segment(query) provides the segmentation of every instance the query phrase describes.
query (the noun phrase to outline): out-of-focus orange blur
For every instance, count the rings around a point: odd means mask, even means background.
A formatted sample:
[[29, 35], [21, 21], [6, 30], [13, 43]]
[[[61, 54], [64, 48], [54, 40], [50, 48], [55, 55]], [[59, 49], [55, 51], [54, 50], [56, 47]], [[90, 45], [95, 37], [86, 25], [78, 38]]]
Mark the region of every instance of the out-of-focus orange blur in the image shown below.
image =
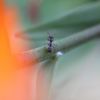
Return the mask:
[[[16, 59], [16, 55], [13, 55], [15, 52], [20, 51], [22, 52], [25, 48], [28, 48], [28, 45], [23, 45], [25, 46], [21, 47], [24, 43], [20, 43], [19, 45], [15, 43], [13, 36], [15, 36], [14, 33], [20, 26], [17, 19], [18, 17], [18, 13], [16, 8], [6, 8], [3, 0], [0, 0], [0, 41], [1, 45], [0, 46], [0, 100], [33, 100], [31, 99], [32, 97], [31, 93], [32, 91], [32, 73], [32, 68], [28, 66], [24, 68], [24, 64], [18, 59]], [[35, 63], [36, 63], [36, 59], [34, 63], [33, 64], [33, 66], [35, 66], [34, 64]], [[14, 50], [11, 49], [13, 48]], [[10, 37], [11, 35], [12, 37]], [[12, 38], [13, 40], [11, 40]]]

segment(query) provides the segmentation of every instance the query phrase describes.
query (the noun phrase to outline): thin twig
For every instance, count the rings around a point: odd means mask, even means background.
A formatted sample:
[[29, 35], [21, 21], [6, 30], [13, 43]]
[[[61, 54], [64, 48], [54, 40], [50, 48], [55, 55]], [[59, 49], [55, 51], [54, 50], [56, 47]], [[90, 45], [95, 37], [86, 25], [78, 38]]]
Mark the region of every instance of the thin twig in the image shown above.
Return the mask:
[[82, 32], [77, 33], [61, 40], [56, 41], [55, 44], [56, 45], [58, 46], [54, 48], [53, 47], [53, 52], [52, 53], [48, 53], [47, 50], [46, 46], [43, 46], [36, 49], [31, 50], [24, 52], [24, 54], [34, 56], [34, 52], [37, 52], [38, 57], [39, 61], [44, 61], [52, 57], [54, 57], [55, 54], [59, 51], [61, 51], [65, 53], [73, 49], [78, 46], [82, 46], [81, 45], [88, 42], [89, 41], [97, 38], [100, 37], [100, 24], [95, 26], [82, 31]]

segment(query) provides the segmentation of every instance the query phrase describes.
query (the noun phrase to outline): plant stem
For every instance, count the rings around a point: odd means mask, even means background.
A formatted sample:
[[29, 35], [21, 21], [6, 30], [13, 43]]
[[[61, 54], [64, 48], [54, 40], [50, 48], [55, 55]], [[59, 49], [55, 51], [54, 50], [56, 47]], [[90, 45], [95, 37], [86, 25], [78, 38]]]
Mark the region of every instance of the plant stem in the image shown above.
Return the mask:
[[43, 46], [38, 48], [34, 50], [35, 49], [24, 52], [24, 54], [26, 54], [27, 56], [27, 54], [32, 56], [34, 53], [35, 52], [37, 52], [39, 61], [44, 61], [51, 58], [52, 56], [53, 58], [55, 54], [59, 51], [60, 51], [65, 53], [73, 49], [78, 46], [82, 46], [81, 45], [88, 42], [89, 41], [97, 38], [100, 37], [100, 24], [98, 25], [97, 25], [82, 31], [82, 32], [77, 33], [66, 38], [56, 41], [55, 40], [55, 45], [57, 45], [54, 49], [53, 47], [53, 52], [52, 53], [48, 53], [47, 50], [46, 46]]

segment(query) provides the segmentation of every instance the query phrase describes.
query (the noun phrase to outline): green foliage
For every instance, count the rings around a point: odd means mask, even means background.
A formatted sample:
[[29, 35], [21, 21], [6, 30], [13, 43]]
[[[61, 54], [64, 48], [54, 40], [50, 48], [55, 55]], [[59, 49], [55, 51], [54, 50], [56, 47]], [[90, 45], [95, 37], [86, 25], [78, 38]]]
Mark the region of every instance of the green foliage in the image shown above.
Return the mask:
[[58, 18], [60, 18], [58, 17], [66, 14], [66, 13], [73, 9], [75, 9], [75, 8], [90, 2], [90, 0], [44, 0], [42, 4], [41, 15], [42, 13], [42, 17], [45, 21], [46, 19], [49, 20], [55, 18], [55, 19]]

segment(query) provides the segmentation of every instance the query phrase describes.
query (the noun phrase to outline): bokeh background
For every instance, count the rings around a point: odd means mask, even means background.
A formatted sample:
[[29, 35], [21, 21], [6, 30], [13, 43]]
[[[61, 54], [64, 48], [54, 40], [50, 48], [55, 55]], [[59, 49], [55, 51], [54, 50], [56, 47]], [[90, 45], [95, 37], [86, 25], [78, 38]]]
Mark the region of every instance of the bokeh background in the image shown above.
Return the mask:
[[[55, 40], [59, 40], [63, 38], [77, 33], [83, 31], [83, 30], [96, 25], [100, 23], [100, 0], [6, 0], [6, 3], [5, 1], [7, 7], [12, 9], [16, 9], [18, 13], [18, 17], [17, 22], [19, 22], [21, 26], [14, 30], [14, 33], [16, 33], [16, 39], [14, 38], [15, 43], [21, 47], [16, 51], [16, 46], [13, 46], [12, 42], [11, 41], [13, 52], [15, 52], [25, 51], [37, 48], [47, 44], [48, 31], [52, 33], [55, 39]], [[39, 73], [44, 73], [44, 77], [49, 81], [48, 83], [49, 91], [48, 95], [50, 99], [51, 100], [99, 100], [100, 98], [100, 40], [98, 39], [89, 42], [81, 46], [74, 49], [68, 53], [65, 53], [63, 56], [59, 57], [55, 63], [49, 62], [49, 64], [45, 65], [47, 67], [40, 67], [36, 70], [39, 70]], [[39, 82], [39, 87], [42, 87], [40, 80]], [[32, 100], [30, 99], [18, 99], [21, 100]], [[21, 32], [24, 34], [19, 34], [19, 32]], [[26, 48], [26, 45], [28, 45], [28, 48]], [[27, 73], [26, 76], [24, 77], [27, 77]], [[44, 96], [47, 97], [47, 95]], [[24, 94], [23, 97], [25, 96]]]

